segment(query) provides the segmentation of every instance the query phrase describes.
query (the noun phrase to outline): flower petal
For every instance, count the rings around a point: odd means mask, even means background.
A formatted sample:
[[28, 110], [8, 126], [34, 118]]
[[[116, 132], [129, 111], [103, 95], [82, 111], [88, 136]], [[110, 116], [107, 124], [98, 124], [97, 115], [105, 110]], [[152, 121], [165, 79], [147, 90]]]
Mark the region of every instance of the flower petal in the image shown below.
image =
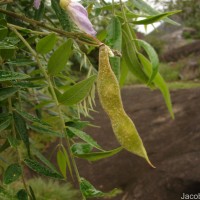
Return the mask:
[[41, 1], [42, 0], [34, 0], [34, 7], [35, 9], [39, 9]]
[[73, 21], [79, 28], [81, 30], [87, 33], [88, 34], [92, 35], [96, 35], [96, 31], [93, 28], [93, 26], [88, 17], [88, 15], [87, 11], [80, 3], [74, 2], [70, 2], [67, 8], [67, 12], [68, 11], [70, 16]]
[[84, 14], [86, 16], [88, 16], [87, 10], [82, 6], [83, 5], [77, 2], [70, 2], [69, 5], [71, 7], [73, 7], [73, 9]]

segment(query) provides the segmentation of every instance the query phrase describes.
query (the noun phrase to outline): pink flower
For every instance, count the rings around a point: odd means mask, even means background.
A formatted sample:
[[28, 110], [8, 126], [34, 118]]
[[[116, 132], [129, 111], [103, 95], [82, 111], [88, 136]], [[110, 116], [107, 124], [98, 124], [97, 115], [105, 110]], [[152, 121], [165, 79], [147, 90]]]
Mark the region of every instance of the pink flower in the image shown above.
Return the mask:
[[34, 0], [34, 7], [35, 9], [39, 9], [41, 1], [42, 0]]
[[80, 3], [76, 2], [71, 2], [71, 0], [60, 0], [60, 4], [63, 9], [67, 11], [73, 22], [77, 25], [79, 29], [88, 34], [95, 36], [96, 34], [96, 32], [93, 28], [93, 26], [88, 17], [88, 15], [87, 11]]

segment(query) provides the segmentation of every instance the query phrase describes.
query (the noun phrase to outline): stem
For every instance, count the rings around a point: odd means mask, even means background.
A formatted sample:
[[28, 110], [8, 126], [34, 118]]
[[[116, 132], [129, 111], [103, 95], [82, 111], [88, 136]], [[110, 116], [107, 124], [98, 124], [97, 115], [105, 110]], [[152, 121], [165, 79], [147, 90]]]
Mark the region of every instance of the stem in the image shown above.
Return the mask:
[[41, 22], [31, 19], [19, 14], [6, 10], [0, 8], [0, 13], [3, 13], [13, 18], [16, 18], [31, 24], [31, 25], [41, 27], [48, 30], [58, 33], [58, 34], [66, 36], [70, 38], [75, 39], [80, 42], [85, 44], [87, 42], [92, 46], [99, 46], [103, 43], [96, 38], [90, 35], [83, 33], [77, 33], [67, 32], [60, 29], [54, 28], [45, 24], [42, 22]]
[[126, 15], [124, 7], [124, 2], [123, 4], [122, 0], [120, 0], [120, 4], [123, 15], [124, 20], [126, 28], [127, 28], [128, 32], [129, 33], [127, 33], [131, 41], [133, 41], [133, 45], [136, 52], [137, 51], [136, 44], [135, 46], [134, 38], [129, 25]]
[[114, 0], [112, 0], [112, 12], [115, 17], [115, 11]]
[[9, 26], [12, 27], [13, 27], [18, 30], [27, 30], [34, 34], [39, 35], [44, 35], [45, 36], [50, 34], [47, 32], [34, 31], [30, 29], [25, 28], [23, 27], [8, 23]]
[[[52, 83], [51, 80], [46, 71], [42, 65], [38, 56], [36, 52], [35, 51], [23, 37], [14, 27], [10, 27], [10, 28], [21, 40], [32, 54], [35, 58], [39, 68], [42, 72], [45, 78], [48, 83], [51, 93], [52, 97], [54, 100], [56, 104], [56, 105], [62, 125], [62, 129], [63, 137], [66, 128], [65, 126], [65, 122], [62, 116], [62, 111], [61, 109]], [[75, 173], [79, 184], [80, 184], [80, 177], [76, 163], [72, 152], [70, 148], [70, 141], [68, 137], [67, 138], [67, 143], [68, 151], [70, 152], [70, 156]], [[62, 138], [60, 141], [60, 142], [62, 146]]]
[[125, 23], [125, 25], [128, 30], [128, 35], [132, 41], [134, 39], [131, 32], [128, 21], [126, 15], [124, 7], [122, 0], [120, 0], [120, 4], [123, 16]]

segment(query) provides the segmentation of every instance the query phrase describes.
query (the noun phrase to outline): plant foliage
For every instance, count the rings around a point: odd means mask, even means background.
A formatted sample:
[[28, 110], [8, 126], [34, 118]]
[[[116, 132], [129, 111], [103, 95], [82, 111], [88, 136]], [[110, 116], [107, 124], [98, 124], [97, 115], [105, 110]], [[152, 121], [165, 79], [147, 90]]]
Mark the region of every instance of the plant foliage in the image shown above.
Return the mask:
[[[101, 197], [111, 197], [118, 194], [120, 190], [115, 190], [105, 193], [97, 189], [79, 174], [75, 159], [79, 158], [91, 161], [95, 161], [111, 157], [121, 151], [122, 147], [107, 151], [102, 148], [94, 139], [83, 130], [90, 122], [81, 121], [81, 115], [90, 116], [91, 111], [95, 110], [95, 95], [98, 70], [98, 54], [100, 46], [106, 45], [109, 50], [109, 61], [115, 76], [122, 86], [129, 72], [151, 88], [157, 88], [161, 91], [171, 116], [173, 116], [170, 94], [164, 80], [158, 71], [159, 61], [155, 50], [146, 42], [137, 38], [136, 29], [137, 24], [147, 25], [161, 20], [169, 23], [177, 24], [168, 17], [178, 11], [161, 13], [155, 10], [144, 1], [129, 0], [125, 2], [120, 1], [111, 3], [104, 1], [80, 1], [87, 9], [89, 18], [94, 25], [97, 35], [93, 36], [80, 31], [70, 18], [68, 13], [60, 7], [58, 0], [42, 1], [38, 10], [33, 7], [33, 1], [28, 0], [18, 1], [0, 1], [0, 148], [1, 156], [0, 165], [4, 172], [1, 174], [3, 183], [0, 189], [0, 195], [10, 199], [40, 199], [38, 192], [39, 188], [26, 181], [24, 170], [28, 168], [35, 173], [67, 182], [70, 176], [79, 183], [82, 199]], [[59, 139], [56, 149], [57, 165], [43, 155], [44, 147]], [[6, 189], [9, 185], [18, 180], [23, 180], [24, 188], [18, 188], [17, 192], [13, 197]], [[135, 142], [128, 144], [139, 152], [146, 151]], [[108, 83], [103, 90], [113, 92]], [[8, 155], [12, 155], [13, 161], [11, 162]], [[45, 195], [51, 191], [44, 190]], [[100, 61], [107, 58], [99, 57]], [[40, 180], [38, 184], [44, 187]], [[47, 199], [54, 199], [52, 195]], [[41, 149], [40, 143], [44, 143]], [[111, 106], [113, 102], [109, 102]]]

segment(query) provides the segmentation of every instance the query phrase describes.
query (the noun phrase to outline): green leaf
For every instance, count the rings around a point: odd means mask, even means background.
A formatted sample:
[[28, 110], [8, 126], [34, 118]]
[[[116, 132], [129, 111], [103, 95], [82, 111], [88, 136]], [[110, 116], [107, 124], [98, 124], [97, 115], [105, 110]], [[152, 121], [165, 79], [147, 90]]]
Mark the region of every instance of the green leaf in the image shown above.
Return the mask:
[[29, 138], [28, 131], [27, 129], [25, 120], [15, 111], [13, 113], [14, 123], [15, 121], [15, 126], [17, 131], [20, 136], [21, 140], [23, 141], [27, 149], [28, 155], [30, 155], [30, 147]]
[[82, 193], [84, 196], [84, 197], [88, 198], [92, 198], [105, 197], [110, 198], [115, 196], [120, 193], [121, 193], [121, 191], [117, 189], [115, 189], [107, 193], [101, 192], [103, 191], [98, 190], [88, 181], [83, 178], [81, 178], [80, 189]]
[[120, 147], [109, 151], [99, 152], [84, 153], [80, 152], [73, 152], [76, 157], [84, 159], [90, 161], [96, 161], [106, 158], [110, 157], [116, 154], [122, 150], [123, 148], [124, 147]]
[[83, 195], [87, 198], [92, 198], [103, 197], [104, 195], [104, 193], [98, 190], [92, 185], [91, 184], [91, 183], [86, 180], [82, 178], [81, 177], [80, 189]]
[[78, 155], [82, 154], [86, 154], [92, 151], [93, 147], [89, 144], [85, 143], [76, 143], [72, 145], [71, 148], [72, 153]]
[[16, 50], [17, 48], [17, 46], [13, 45], [11, 42], [7, 41], [3, 40], [5, 41], [0, 41], [0, 50]]
[[122, 39], [122, 32], [121, 23], [119, 19], [117, 18], [119, 17], [113, 16], [111, 19], [107, 28], [107, 32], [106, 43], [113, 49], [121, 51]]
[[51, 0], [51, 4], [53, 9], [54, 10], [57, 17], [60, 22], [61, 25], [63, 29], [70, 32], [71, 30], [71, 26], [69, 17], [67, 13], [62, 9], [61, 8], [59, 4], [59, 1], [57, 0]]
[[96, 141], [93, 140], [91, 136], [90, 136], [84, 132], [75, 128], [71, 127], [67, 127], [67, 129], [68, 129], [75, 135], [80, 138], [87, 143], [96, 148], [100, 150], [102, 150], [102, 148], [98, 145]]
[[0, 40], [2, 40], [7, 36], [8, 32], [8, 31], [7, 27], [0, 25]]
[[127, 33], [127, 30], [124, 26], [123, 35], [123, 55], [124, 63], [128, 68], [133, 75], [134, 75], [144, 83], [146, 83], [148, 82], [148, 78], [147, 76], [144, 72], [142, 68], [142, 66], [137, 56], [136, 52], [136, 48], [133, 40], [132, 42], [129, 37], [128, 37], [126, 33]]
[[70, 160], [67, 152], [64, 146], [62, 144], [61, 149], [62, 150], [64, 157], [65, 155], [65, 160], [68, 168], [71, 176], [72, 178], [73, 179], [74, 179], [73, 174], [73, 172]]
[[[139, 9], [139, 10], [144, 12], [145, 13], [149, 14], [150, 15], [157, 15], [161, 13], [150, 6], [150, 5], [143, 0], [131, 0], [131, 1], [135, 7]], [[164, 20], [164, 21], [174, 25], [180, 25], [180, 24], [168, 18], [167, 18], [165, 19]]]
[[114, 73], [118, 80], [119, 80], [120, 76], [120, 58], [118, 57], [110, 57], [109, 59], [111, 67]]
[[66, 168], [67, 166], [65, 154], [62, 152], [63, 151], [59, 149], [57, 153], [57, 162], [60, 170], [65, 179], [67, 178], [66, 173]]
[[[117, 51], [121, 52], [122, 42], [122, 32], [121, 23], [117, 16], [113, 16], [107, 28], [107, 34], [106, 43], [112, 48], [110, 49], [119, 50]], [[118, 57], [110, 57], [110, 62], [112, 69], [115, 74], [117, 78], [118, 80], [120, 76], [120, 58]]]
[[57, 49], [51, 56], [48, 63], [48, 71], [51, 75], [55, 75], [62, 71], [66, 65], [67, 62], [70, 56], [71, 55], [73, 42], [72, 39], [68, 39], [67, 42], [66, 42]]
[[44, 126], [51, 126], [49, 124], [43, 121], [37, 117], [32, 115], [25, 111], [21, 111], [17, 109], [16, 108], [16, 112], [20, 115], [25, 119], [29, 121], [37, 123]]
[[[80, 129], [81, 130], [89, 125], [89, 122], [87, 121], [83, 121], [75, 120], [73, 121], [69, 121], [65, 122], [65, 124], [68, 128], [69, 125], [69, 127], [73, 127], [77, 129]], [[69, 130], [67, 130], [67, 133], [68, 137], [73, 138], [74, 136], [74, 134]]]
[[118, 4], [113, 4], [115, 5], [109, 4], [105, 5], [104, 7], [104, 5], [100, 5], [97, 7], [95, 7], [95, 11], [97, 15], [99, 15], [101, 11], [112, 11], [114, 5], [115, 10], [116, 9], [117, 9], [121, 6]]
[[[129, 19], [127, 20], [141, 17], [141, 14], [137, 14], [130, 11], [132, 10], [127, 9], [125, 10], [126, 14], [126, 18]], [[119, 18], [123, 20], [124, 18], [123, 13], [119, 13], [118, 16]]]
[[[160, 74], [161, 73], [157, 73], [153, 81], [153, 82], [158, 89], [159, 87], [159, 89], [161, 92], [165, 100], [165, 102], [169, 111], [169, 114], [170, 112], [172, 118], [174, 118], [174, 115], [172, 107], [171, 99], [169, 90], [166, 83], [165, 82], [163, 78]], [[152, 66], [148, 59], [143, 56], [142, 54], [138, 53], [138, 55], [142, 64], [143, 64], [145, 73], [150, 77], [152, 73]]]
[[35, 61], [31, 60], [31, 57], [30, 59], [26, 58], [18, 58], [16, 59], [7, 61], [6, 64], [8, 64], [16, 67], [20, 67], [24, 66], [25, 67], [26, 66], [35, 65]]
[[86, 97], [90, 91], [95, 81], [97, 76], [95, 75], [94, 75], [90, 77], [89, 78], [82, 81], [72, 86], [58, 99], [61, 104], [70, 105], [76, 104], [83, 100]]
[[20, 88], [12, 87], [8, 87], [6, 88], [1, 88], [0, 91], [0, 101], [2, 101], [15, 94], [19, 89]]
[[3, 119], [13, 116], [11, 114], [7, 112], [8, 113], [0, 113], [0, 121], [5, 120]]
[[11, 121], [11, 117], [6, 117], [5, 119], [1, 120], [0, 121], [0, 132], [4, 130], [10, 125]]
[[151, 83], [155, 77], [158, 71], [159, 63], [159, 59], [157, 54], [152, 46], [148, 43], [142, 40], [137, 39], [136, 41], [138, 42], [139, 46], [141, 46], [146, 52], [147, 53], [152, 65], [152, 73], [149, 79], [148, 83]]
[[29, 76], [25, 74], [14, 72], [8, 71], [4, 71], [0, 70], [0, 82], [6, 81], [10, 81], [17, 80], [26, 79], [30, 77], [31, 76]]
[[168, 12], [167, 12], [153, 16], [148, 17], [145, 19], [131, 22], [134, 24], [141, 25], [145, 25], [152, 24], [161, 20], [163, 20], [163, 18], [167, 18], [165, 17], [175, 14], [182, 11], [179, 10], [174, 11]]
[[51, 136], [62, 137], [63, 137], [60, 133], [52, 130], [48, 128], [46, 128], [39, 126], [33, 125], [29, 125], [30, 128], [36, 132], [39, 133], [47, 134]]
[[8, 140], [6, 140], [0, 147], [0, 153], [1, 153], [6, 150], [6, 149], [10, 147], [10, 144]]
[[73, 127], [78, 129], [82, 129], [88, 126], [89, 124], [89, 122], [87, 121], [81, 121], [76, 119], [72, 121], [69, 121], [65, 122], [65, 125], [68, 126]]
[[7, 27], [7, 21], [3, 18], [0, 17], [0, 25]]
[[3, 183], [5, 184], [9, 184], [15, 181], [20, 177], [22, 173], [22, 169], [20, 165], [15, 163], [16, 164], [12, 164], [8, 166], [4, 174], [3, 179]]
[[21, 88], [43, 88], [48, 86], [44, 84], [36, 84], [32, 82], [26, 81], [19, 81], [21, 82], [16, 82], [12, 84], [15, 86], [17, 86]]
[[126, 78], [128, 74], [129, 70], [124, 58], [122, 56], [121, 63], [121, 67], [120, 78], [119, 83], [121, 88], [123, 86], [126, 80]]
[[15, 147], [13, 148], [17, 148], [17, 147], [20, 143], [19, 142], [16, 138], [15, 136], [10, 135], [9, 134], [7, 138], [10, 144], [10, 146]]
[[0, 54], [1, 58], [5, 60], [13, 58], [15, 56], [15, 52], [17, 52], [13, 49], [2, 49], [4, 50], [0, 49]]
[[57, 97], [59, 100], [59, 98], [62, 94], [58, 89], [54, 87], [54, 90]]
[[37, 150], [37, 149], [33, 148], [31, 149], [34, 155], [41, 161], [49, 168], [53, 171], [57, 172], [58, 173], [54, 165], [46, 158]]
[[4, 189], [1, 185], [0, 188], [0, 194], [6, 195], [6, 192], [5, 187]]
[[3, 60], [5, 60], [13, 58], [15, 54], [17, 47], [9, 43], [4, 41], [0, 41], [0, 55]]
[[56, 43], [57, 39], [56, 35], [54, 34], [56, 33], [52, 33], [39, 40], [36, 46], [36, 50], [38, 53], [45, 54], [51, 51], [54, 47]]
[[27, 190], [22, 189], [18, 191], [17, 194], [17, 199], [20, 200], [28, 200], [28, 195], [26, 191]]
[[26, 158], [25, 160], [24, 158], [24, 163], [31, 169], [36, 172], [43, 175], [57, 179], [63, 179], [63, 176], [60, 174], [50, 169], [36, 161], [28, 158]]

